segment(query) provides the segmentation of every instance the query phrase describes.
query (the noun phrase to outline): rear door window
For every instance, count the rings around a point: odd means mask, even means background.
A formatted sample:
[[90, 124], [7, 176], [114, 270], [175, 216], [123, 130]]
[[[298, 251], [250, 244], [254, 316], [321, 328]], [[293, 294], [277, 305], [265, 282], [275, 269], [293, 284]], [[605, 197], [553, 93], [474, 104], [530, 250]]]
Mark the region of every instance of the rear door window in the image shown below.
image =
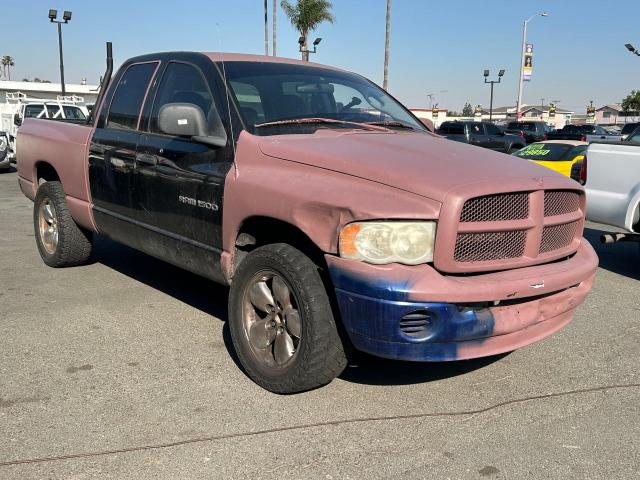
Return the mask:
[[158, 63], [154, 62], [152, 63], [134, 64], [129, 67], [119, 80], [110, 107], [107, 119], [106, 128], [125, 129], [136, 129], [141, 109], [149, 84]]
[[480, 123], [475, 123], [473, 124], [468, 124], [468, 130], [470, 135], [485, 135], [484, 125]]
[[487, 124], [485, 125], [487, 132], [487, 134], [490, 135], [499, 135], [501, 132], [500, 128], [493, 124]]

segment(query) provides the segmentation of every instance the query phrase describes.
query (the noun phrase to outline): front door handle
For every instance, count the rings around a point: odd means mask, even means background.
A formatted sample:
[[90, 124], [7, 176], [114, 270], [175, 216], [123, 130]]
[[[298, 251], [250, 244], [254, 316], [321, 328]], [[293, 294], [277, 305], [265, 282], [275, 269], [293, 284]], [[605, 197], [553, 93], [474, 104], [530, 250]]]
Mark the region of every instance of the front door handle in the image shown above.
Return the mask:
[[137, 154], [136, 157], [136, 162], [142, 164], [147, 165], [154, 166], [158, 164], [158, 160], [156, 156], [154, 155], [142, 153], [143, 154]]

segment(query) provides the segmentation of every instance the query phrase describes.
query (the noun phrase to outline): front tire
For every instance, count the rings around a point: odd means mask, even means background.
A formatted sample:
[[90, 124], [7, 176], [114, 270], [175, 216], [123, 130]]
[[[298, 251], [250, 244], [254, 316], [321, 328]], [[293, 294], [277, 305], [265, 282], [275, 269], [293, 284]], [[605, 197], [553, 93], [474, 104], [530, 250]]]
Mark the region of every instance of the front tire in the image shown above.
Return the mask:
[[273, 393], [288, 394], [309, 390], [327, 384], [340, 374], [346, 366], [346, 355], [336, 326], [328, 296], [316, 265], [300, 251], [287, 244], [273, 244], [258, 248], [247, 255], [238, 268], [233, 280], [229, 300], [229, 326], [233, 344], [241, 364], [250, 378], [259, 385]]
[[34, 212], [33, 216], [36, 242], [39, 252], [45, 264], [52, 267], [64, 267], [80, 265], [89, 259], [92, 247], [92, 236], [90, 232], [85, 232], [74, 221], [69, 212], [63, 187], [59, 181], [49, 181], [39, 185], [34, 202]]

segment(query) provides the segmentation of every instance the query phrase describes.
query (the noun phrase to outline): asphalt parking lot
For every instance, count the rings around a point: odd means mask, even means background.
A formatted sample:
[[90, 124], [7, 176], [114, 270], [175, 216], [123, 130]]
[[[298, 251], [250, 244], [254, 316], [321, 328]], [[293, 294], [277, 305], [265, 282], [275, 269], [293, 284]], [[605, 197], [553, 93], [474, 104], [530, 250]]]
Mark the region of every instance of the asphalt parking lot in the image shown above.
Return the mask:
[[249, 380], [235, 363], [225, 326], [227, 289], [107, 240], [99, 238], [91, 265], [61, 270], [46, 267], [35, 250], [30, 201], [20, 194], [15, 171], [0, 175], [0, 479], [114, 478], [159, 479], [216, 478], [538, 478], [623, 479], [638, 478], [640, 467], [640, 379], [638, 373], [640, 350], [640, 253], [637, 244], [599, 245], [597, 228], [591, 225], [586, 234], [599, 253], [601, 265], [593, 291], [569, 327], [539, 343], [497, 358], [444, 364], [410, 364], [359, 356], [341, 377], [325, 388], [293, 396], [278, 396], [264, 391]]

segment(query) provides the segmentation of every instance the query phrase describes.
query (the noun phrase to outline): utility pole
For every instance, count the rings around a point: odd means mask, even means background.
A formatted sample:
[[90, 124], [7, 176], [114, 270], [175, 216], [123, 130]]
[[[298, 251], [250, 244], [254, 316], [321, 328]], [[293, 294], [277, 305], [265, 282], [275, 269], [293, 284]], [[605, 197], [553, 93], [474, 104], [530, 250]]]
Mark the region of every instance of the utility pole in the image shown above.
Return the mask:
[[268, 27], [268, 9], [267, 5], [268, 1], [264, 0], [264, 40], [265, 56], [269, 56], [269, 48]]
[[544, 98], [541, 98], [541, 118], [543, 121], [544, 117]]
[[518, 83], [518, 97], [516, 109], [516, 114], [517, 120], [520, 120], [520, 112], [522, 101], [522, 95], [523, 83], [525, 60], [525, 50], [526, 44], [527, 26], [529, 21], [538, 16], [547, 17], [549, 13], [541, 12], [530, 17], [523, 22], [523, 29], [521, 51], [521, 60], [520, 73]]
[[57, 10], [51, 9], [49, 11], [48, 17], [51, 23], [57, 23], [59, 50], [60, 66], [61, 86], [61, 92], [64, 97], [66, 93], [64, 75], [63, 48], [62, 43], [62, 35], [61, 24], [67, 24], [71, 19], [72, 15], [72, 11], [63, 11], [63, 19], [60, 21], [57, 20]]
[[501, 83], [501, 80], [504, 75], [505, 71], [504, 69], [499, 70], [498, 76], [498, 80], [488, 80], [490, 73], [489, 69], [484, 69], [484, 82], [491, 84], [490, 91], [491, 89], [490, 100], [490, 104], [489, 121], [492, 122], [492, 112], [494, 93], [494, 85], [497, 83]]
[[275, 58], [276, 54], [276, 42], [277, 12], [277, 0], [273, 0], [272, 24], [272, 54]]
[[386, 15], [386, 29], [385, 46], [384, 65], [383, 84], [383, 88], [386, 92], [388, 89], [388, 66], [389, 60], [390, 38], [390, 26], [391, 4], [391, 0], [387, 0]]

